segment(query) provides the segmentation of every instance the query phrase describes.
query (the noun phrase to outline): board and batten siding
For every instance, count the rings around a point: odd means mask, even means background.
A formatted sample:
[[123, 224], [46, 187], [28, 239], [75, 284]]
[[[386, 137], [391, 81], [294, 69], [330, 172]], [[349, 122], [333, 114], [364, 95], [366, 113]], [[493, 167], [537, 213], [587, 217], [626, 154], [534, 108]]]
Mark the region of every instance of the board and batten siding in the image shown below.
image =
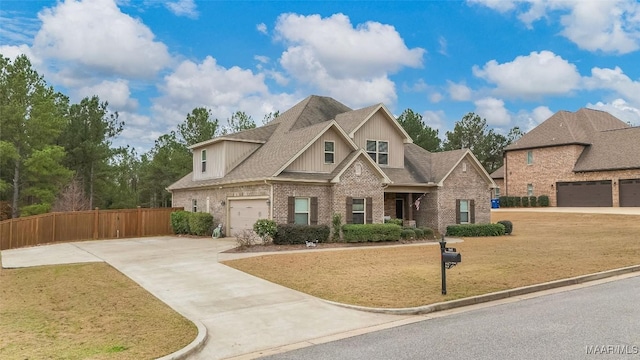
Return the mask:
[[[302, 154], [287, 167], [285, 171], [298, 172], [310, 172], [329, 173], [333, 171], [337, 165], [341, 163], [351, 151], [351, 147], [345, 141], [342, 136], [337, 133], [333, 128], [328, 130], [318, 139]], [[333, 141], [335, 145], [334, 148], [334, 164], [324, 164], [324, 141]]]
[[388, 118], [382, 111], [377, 111], [354, 135], [354, 141], [359, 147], [366, 150], [366, 140], [380, 140], [389, 142], [389, 165], [381, 165], [381, 167], [400, 168], [404, 168], [404, 147], [402, 135], [390, 122], [394, 120]]
[[[193, 149], [193, 181], [223, 177], [236, 166], [245, 159], [258, 148], [261, 144], [254, 143], [230, 141], [221, 141], [201, 148]], [[201, 168], [202, 150], [206, 150], [206, 171], [202, 173]]]

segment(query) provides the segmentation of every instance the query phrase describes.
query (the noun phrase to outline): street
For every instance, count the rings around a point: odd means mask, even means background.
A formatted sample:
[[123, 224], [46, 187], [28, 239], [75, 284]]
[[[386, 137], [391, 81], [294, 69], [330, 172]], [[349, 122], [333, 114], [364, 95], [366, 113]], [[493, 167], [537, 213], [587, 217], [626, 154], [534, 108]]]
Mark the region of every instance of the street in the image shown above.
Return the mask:
[[523, 359], [636, 359], [640, 358], [640, 275], [592, 286], [440, 317], [402, 326], [262, 358], [264, 359]]

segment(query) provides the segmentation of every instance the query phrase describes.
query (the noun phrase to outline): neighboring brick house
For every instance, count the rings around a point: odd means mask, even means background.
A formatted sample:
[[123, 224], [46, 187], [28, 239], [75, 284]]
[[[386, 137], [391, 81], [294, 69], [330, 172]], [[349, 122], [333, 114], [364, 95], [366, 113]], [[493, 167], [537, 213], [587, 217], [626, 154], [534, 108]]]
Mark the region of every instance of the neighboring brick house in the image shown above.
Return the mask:
[[[606, 112], [584, 108], [574, 112], [560, 111], [555, 114], [505, 149], [503, 176], [505, 185], [501, 190], [501, 195], [519, 196], [532, 195], [549, 195], [550, 205], [562, 207], [599, 206], [610, 207], [627, 206], [640, 207], [640, 127], [632, 127]], [[491, 175], [495, 179], [499, 176], [498, 171]]]
[[496, 170], [492, 173], [491, 172], [490, 176], [496, 184], [496, 188], [494, 188], [493, 193], [493, 198], [498, 198], [501, 196], [501, 192], [504, 187], [504, 166], [502, 166]]
[[444, 233], [447, 225], [457, 223], [490, 222], [490, 196], [494, 183], [471, 152], [465, 149], [433, 154], [417, 146], [382, 103], [354, 111], [330, 97], [309, 96], [265, 126], [215, 138], [192, 146], [194, 171], [168, 187], [174, 206], [181, 206], [190, 211], [207, 211], [224, 225], [226, 233], [233, 235], [244, 229], [250, 229], [256, 220], [262, 218], [274, 219], [277, 223], [330, 224], [333, 214], [341, 214], [344, 223], [381, 223], [386, 218], [402, 218], [408, 225], [429, 226]]

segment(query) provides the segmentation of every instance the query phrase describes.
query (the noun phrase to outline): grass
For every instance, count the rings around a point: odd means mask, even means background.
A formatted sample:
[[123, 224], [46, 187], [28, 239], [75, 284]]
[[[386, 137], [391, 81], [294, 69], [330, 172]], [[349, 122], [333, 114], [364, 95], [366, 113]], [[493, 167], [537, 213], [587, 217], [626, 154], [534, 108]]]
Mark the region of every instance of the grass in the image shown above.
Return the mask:
[[187, 345], [196, 337], [197, 331], [195, 325], [161, 302], [124, 275], [105, 263], [93, 263], [56, 266], [47, 266], [19, 269], [0, 269], [0, 358], [5, 359], [152, 359], [171, 353]]
[[529, 285], [633, 265], [640, 264], [640, 216], [626, 215], [509, 212], [492, 214], [492, 221], [511, 220], [514, 226], [512, 235], [499, 237], [465, 238], [463, 243], [452, 244], [462, 255], [462, 263], [447, 271], [447, 296], [441, 295], [439, 247], [433, 245], [323, 252], [317, 251], [292, 254], [268, 255], [224, 262], [229, 266], [276, 283], [328, 300], [364, 306], [381, 307], [412, 307]]

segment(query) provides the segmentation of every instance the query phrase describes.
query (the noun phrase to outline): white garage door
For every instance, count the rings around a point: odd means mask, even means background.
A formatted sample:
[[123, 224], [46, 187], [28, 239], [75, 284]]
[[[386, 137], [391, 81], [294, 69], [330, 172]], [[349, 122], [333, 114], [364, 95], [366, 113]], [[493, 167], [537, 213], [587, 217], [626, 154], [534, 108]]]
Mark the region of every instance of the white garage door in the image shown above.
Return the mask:
[[229, 200], [229, 235], [234, 236], [244, 230], [252, 230], [255, 222], [259, 219], [264, 219], [269, 218], [269, 208], [266, 201], [268, 199], [236, 199], [234, 200]]

